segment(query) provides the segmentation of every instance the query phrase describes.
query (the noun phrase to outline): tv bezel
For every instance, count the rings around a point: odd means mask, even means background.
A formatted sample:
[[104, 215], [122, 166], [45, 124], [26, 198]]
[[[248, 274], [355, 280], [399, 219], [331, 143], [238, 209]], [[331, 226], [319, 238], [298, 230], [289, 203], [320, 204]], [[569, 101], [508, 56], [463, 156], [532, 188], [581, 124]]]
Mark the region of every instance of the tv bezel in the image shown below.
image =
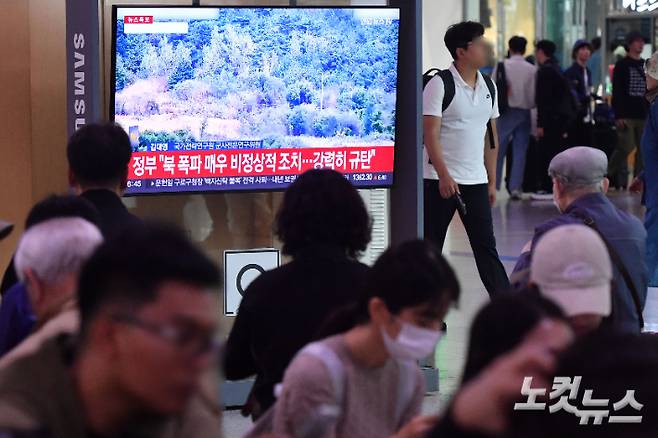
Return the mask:
[[[400, 68], [399, 56], [400, 52], [400, 25], [403, 8], [399, 6], [381, 5], [357, 5], [353, 6], [325, 5], [296, 6], [284, 5], [263, 6], [255, 5], [250, 6], [236, 5], [161, 5], [135, 5], [121, 5], [113, 4], [112, 9], [112, 17], [110, 82], [109, 109], [109, 121], [115, 122], [116, 67], [117, 17], [117, 9], [196, 9], [200, 8], [209, 9], [347, 9], [351, 10], [358, 9], [393, 9], [398, 11], [398, 41], [396, 65], [396, 109], [393, 170], [391, 174], [392, 182], [388, 184], [375, 184], [353, 185], [357, 190], [392, 189], [396, 184], [396, 161], [397, 157], [399, 123], [398, 116], [399, 112]], [[123, 197], [132, 197], [172, 195], [209, 194], [236, 193], [251, 193], [284, 192], [290, 184], [282, 187], [268, 188], [250, 188], [246, 189], [234, 188], [207, 190], [162, 191], [137, 193], [124, 193]]]

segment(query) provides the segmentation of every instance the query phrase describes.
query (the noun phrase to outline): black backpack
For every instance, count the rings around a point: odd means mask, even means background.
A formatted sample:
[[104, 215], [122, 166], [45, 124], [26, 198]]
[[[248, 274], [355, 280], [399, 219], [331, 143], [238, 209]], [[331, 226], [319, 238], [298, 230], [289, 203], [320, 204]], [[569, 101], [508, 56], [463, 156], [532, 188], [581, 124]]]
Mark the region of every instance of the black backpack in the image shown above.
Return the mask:
[[505, 64], [502, 61], [497, 64], [495, 79], [496, 87], [498, 91], [498, 104], [499, 112], [501, 115], [506, 112], [509, 108], [508, 95], [508, 84], [506, 74]]
[[[423, 74], [423, 90], [429, 82], [431, 80], [437, 75], [442, 79], [444, 86], [444, 94], [442, 104], [442, 113], [448, 108], [455, 96], [455, 83], [451, 71], [447, 69], [443, 70], [432, 68]], [[482, 74], [491, 96], [492, 108], [493, 108], [496, 97], [496, 89], [492, 80], [489, 76]], [[495, 149], [494, 135], [490, 120], [487, 124], [487, 130], [491, 149]]]
[[545, 65], [539, 68], [554, 72], [550, 74], [556, 75], [555, 86], [551, 91], [554, 96], [558, 96], [556, 104], [552, 108], [552, 112], [558, 116], [561, 124], [565, 127], [565, 131], [578, 117], [580, 104], [570, 81], [565, 76], [563, 72], [555, 65]]
[[559, 93], [560, 96], [557, 104], [554, 108], [562, 123], [566, 129], [572, 125], [578, 118], [581, 111], [581, 106], [569, 81], [564, 77], [562, 90], [556, 89], [552, 91], [555, 93]]

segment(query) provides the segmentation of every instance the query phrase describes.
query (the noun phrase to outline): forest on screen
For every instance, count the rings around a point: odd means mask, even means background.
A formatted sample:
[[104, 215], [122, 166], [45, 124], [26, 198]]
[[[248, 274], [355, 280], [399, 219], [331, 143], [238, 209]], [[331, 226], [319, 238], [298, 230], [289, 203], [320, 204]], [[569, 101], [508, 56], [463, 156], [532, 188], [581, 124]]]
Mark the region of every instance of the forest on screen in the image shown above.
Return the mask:
[[364, 145], [392, 145], [394, 140], [397, 69], [398, 22], [363, 22], [349, 9], [241, 9], [223, 9], [216, 20], [190, 20], [188, 34], [124, 34], [124, 20], [117, 21], [115, 73], [115, 119], [127, 129], [131, 126], [139, 126], [141, 144], [165, 141], [263, 140], [266, 147], [308, 147]]

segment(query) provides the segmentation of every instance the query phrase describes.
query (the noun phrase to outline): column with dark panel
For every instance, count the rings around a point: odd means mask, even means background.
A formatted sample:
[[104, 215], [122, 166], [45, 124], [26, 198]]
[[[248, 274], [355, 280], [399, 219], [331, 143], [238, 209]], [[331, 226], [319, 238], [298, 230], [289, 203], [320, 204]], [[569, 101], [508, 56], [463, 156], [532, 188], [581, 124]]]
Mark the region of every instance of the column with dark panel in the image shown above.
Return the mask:
[[69, 136], [78, 129], [88, 123], [102, 120], [100, 63], [99, 26], [98, 1], [85, 0], [66, 0], [66, 42], [67, 64], [67, 131]]

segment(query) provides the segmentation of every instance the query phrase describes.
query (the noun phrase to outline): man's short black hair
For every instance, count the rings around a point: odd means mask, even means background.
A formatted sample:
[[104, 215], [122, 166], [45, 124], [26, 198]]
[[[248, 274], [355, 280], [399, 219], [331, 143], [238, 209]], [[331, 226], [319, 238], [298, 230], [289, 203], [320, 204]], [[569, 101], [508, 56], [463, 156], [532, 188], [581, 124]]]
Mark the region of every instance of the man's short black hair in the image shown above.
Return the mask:
[[555, 55], [556, 47], [555, 43], [549, 40], [539, 40], [541, 41], [537, 42], [535, 46], [537, 50], [542, 50], [544, 54], [550, 58], [551, 58]]
[[591, 41], [591, 45], [593, 49], [593, 51], [596, 51], [600, 49], [602, 44], [602, 40], [601, 37], [594, 37]]
[[305, 172], [287, 189], [276, 220], [276, 232], [283, 243], [283, 253], [295, 256], [303, 249], [316, 245], [328, 245], [340, 248], [348, 255], [353, 257], [365, 250], [371, 238], [371, 221], [363, 200], [355, 188], [338, 172], [327, 169], [318, 169]]
[[572, 51], [572, 59], [574, 60], [578, 57], [578, 53], [582, 48], [586, 48], [589, 50], [590, 54], [594, 51], [589, 41], [585, 40], [578, 40], [574, 45]]
[[219, 268], [199, 249], [191, 242], [179, 228], [170, 225], [151, 223], [145, 223], [125, 230], [114, 239], [109, 240], [102, 244], [83, 267], [80, 275], [78, 291], [78, 304], [80, 312], [82, 337], [86, 336], [91, 322], [104, 310], [112, 306], [125, 306], [134, 310], [158, 299], [159, 286], [168, 281], [177, 281], [199, 287], [208, 288], [219, 287], [221, 283]]
[[29, 229], [33, 226], [51, 219], [60, 218], [78, 217], [86, 220], [94, 225], [99, 226], [100, 222], [100, 215], [96, 208], [87, 200], [80, 197], [69, 195], [52, 195], [45, 198], [34, 205], [28, 214], [25, 225], [25, 229]]
[[103, 124], [89, 124], [82, 127], [71, 136], [67, 149], [67, 156], [70, 168], [78, 182], [83, 187], [88, 186], [112, 188], [120, 184], [127, 176], [132, 150], [129, 137], [122, 127], [113, 123], [105, 123]]
[[521, 36], [512, 36], [508, 42], [509, 51], [520, 54], [525, 54], [527, 45], [527, 39]]
[[543, 319], [559, 320], [566, 323], [567, 318], [559, 306], [543, 296], [535, 285], [530, 285], [518, 293], [497, 295], [477, 313], [471, 325], [470, 332], [469, 346], [462, 375], [462, 382], [464, 383], [476, 377], [488, 367], [497, 358], [511, 351], [519, 345], [530, 331]]
[[626, 36], [626, 45], [629, 46], [636, 41], [640, 41], [640, 40], [644, 43], [646, 43], [646, 40], [642, 33], [638, 31], [630, 31]]
[[450, 26], [447, 31], [444, 38], [445, 44], [454, 60], [457, 60], [457, 49], [460, 48], [466, 49], [471, 42], [478, 38], [483, 36], [485, 30], [483, 25], [479, 23], [471, 21], [467, 21], [456, 24]]

